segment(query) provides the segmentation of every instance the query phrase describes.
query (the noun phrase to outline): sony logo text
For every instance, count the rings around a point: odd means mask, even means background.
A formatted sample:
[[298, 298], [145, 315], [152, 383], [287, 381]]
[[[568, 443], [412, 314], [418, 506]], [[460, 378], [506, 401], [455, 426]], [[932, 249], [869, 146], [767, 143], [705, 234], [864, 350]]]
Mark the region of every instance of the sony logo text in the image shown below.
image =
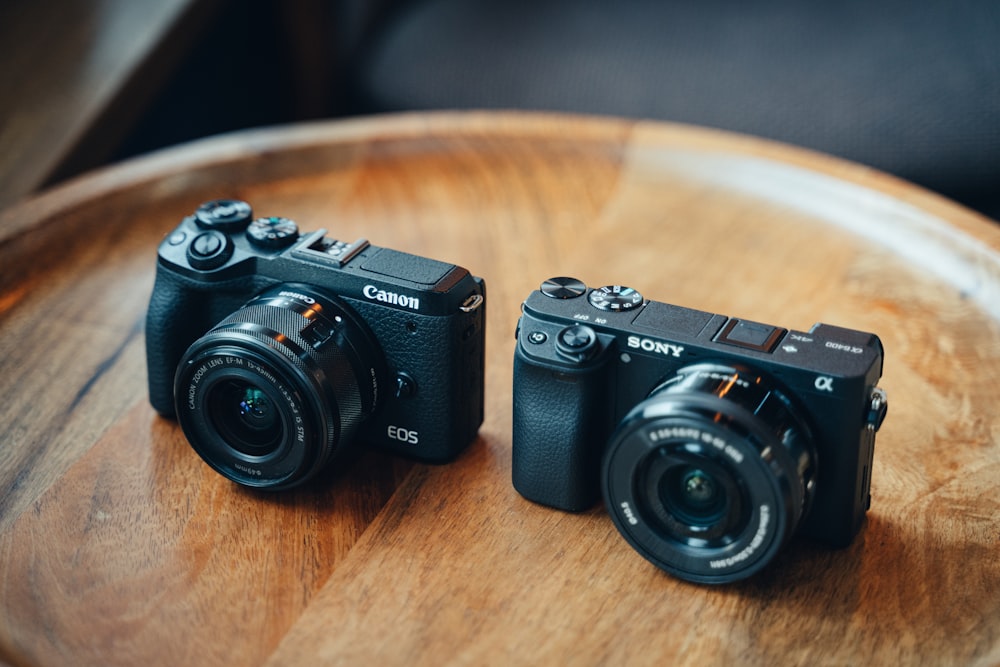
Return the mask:
[[400, 306], [414, 310], [419, 310], [419, 298], [381, 290], [374, 286], [369, 284], [364, 287], [362, 291], [365, 297], [371, 300]]
[[629, 348], [638, 349], [648, 352], [653, 352], [674, 357], [680, 357], [685, 347], [679, 345], [636, 336], [627, 336], [627, 344]]

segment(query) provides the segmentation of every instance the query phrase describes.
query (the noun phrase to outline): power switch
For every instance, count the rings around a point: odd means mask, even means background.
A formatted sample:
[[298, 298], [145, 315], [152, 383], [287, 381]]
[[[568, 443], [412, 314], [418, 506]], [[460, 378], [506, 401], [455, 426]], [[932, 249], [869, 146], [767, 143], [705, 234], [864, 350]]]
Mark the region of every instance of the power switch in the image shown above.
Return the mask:
[[556, 349], [561, 355], [575, 361], [585, 361], [591, 358], [599, 350], [600, 345], [595, 331], [586, 325], [576, 324], [564, 328], [558, 335], [556, 339]]

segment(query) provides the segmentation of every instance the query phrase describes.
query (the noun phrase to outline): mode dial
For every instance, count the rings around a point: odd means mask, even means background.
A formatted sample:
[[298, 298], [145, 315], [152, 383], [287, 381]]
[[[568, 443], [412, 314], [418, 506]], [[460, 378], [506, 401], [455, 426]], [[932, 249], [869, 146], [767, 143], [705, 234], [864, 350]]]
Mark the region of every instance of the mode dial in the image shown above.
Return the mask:
[[590, 293], [589, 298], [591, 305], [600, 310], [617, 312], [631, 310], [643, 305], [643, 297], [639, 292], [630, 287], [619, 285], [612, 285], [595, 289]]
[[255, 245], [269, 249], [278, 249], [286, 247], [298, 239], [299, 235], [297, 224], [291, 219], [280, 217], [260, 217], [251, 222], [246, 231], [247, 238]]

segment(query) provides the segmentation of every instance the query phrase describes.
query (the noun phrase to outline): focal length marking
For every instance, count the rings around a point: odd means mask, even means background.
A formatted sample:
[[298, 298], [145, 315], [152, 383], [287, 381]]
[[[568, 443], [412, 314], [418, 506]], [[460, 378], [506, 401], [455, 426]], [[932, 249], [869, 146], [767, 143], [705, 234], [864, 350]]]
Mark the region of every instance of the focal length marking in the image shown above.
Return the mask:
[[401, 306], [415, 311], [419, 310], [419, 298], [381, 290], [375, 286], [369, 284], [364, 287], [362, 291], [364, 296], [371, 300]]

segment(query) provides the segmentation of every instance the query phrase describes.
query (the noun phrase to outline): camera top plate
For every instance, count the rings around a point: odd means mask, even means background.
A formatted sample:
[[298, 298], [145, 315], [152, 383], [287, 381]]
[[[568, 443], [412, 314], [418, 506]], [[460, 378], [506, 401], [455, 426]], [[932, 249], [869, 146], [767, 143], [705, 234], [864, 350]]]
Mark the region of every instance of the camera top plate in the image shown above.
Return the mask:
[[[874, 334], [818, 323], [807, 331], [798, 331], [745, 319], [726, 316], [644, 299], [632, 288], [616, 285], [590, 289], [577, 278], [561, 277], [547, 280], [525, 300], [519, 330], [519, 347], [525, 355], [539, 363], [568, 367], [604, 363], [607, 352], [665, 361], [692, 363], [699, 358], [739, 358], [781, 375], [802, 390], [832, 396], [839, 394], [846, 384], [873, 383], [881, 375], [882, 345]], [[592, 331], [599, 350], [589, 349], [587, 355], [567, 354], [562, 334], [570, 327], [581, 337], [580, 326]], [[607, 301], [628, 300], [628, 306], [608, 307]]]

